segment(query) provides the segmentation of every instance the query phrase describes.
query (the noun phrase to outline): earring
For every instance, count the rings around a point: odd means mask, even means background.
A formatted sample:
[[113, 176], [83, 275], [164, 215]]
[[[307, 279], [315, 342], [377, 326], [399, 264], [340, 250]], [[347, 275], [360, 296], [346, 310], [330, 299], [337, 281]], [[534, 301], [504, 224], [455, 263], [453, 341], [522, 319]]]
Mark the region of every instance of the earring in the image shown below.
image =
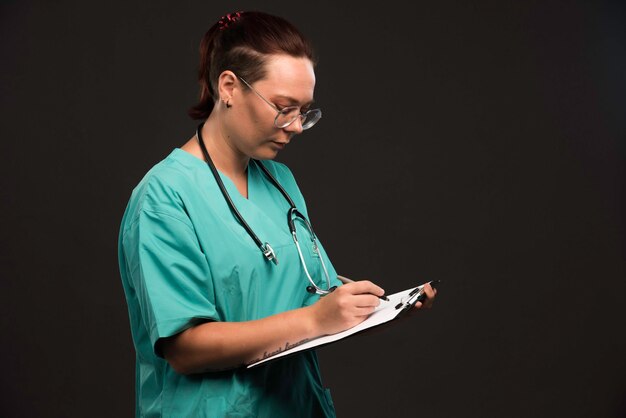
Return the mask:
[[231, 104], [230, 106], [229, 100], [230, 102], [230, 98], [224, 100], [224, 104], [225, 104], [227, 108], [231, 108], [232, 106]]

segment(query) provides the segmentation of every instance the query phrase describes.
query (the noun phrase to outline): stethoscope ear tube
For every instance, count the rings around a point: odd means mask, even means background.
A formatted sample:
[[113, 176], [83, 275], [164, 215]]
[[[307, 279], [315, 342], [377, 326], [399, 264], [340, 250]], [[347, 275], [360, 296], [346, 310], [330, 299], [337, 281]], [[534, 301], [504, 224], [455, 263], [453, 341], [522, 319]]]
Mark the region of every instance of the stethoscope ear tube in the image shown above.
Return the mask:
[[315, 235], [313, 232], [312, 226], [303, 214], [297, 210], [296, 206], [292, 206], [288, 211], [287, 215], [289, 228], [292, 235], [296, 233], [296, 228], [294, 220], [297, 218], [304, 222], [307, 228], [311, 233], [311, 240], [314, 241], [315, 239]]
[[270, 261], [271, 261], [276, 265], [278, 265], [278, 260], [273, 249], [267, 241], [261, 248], [265, 257]]

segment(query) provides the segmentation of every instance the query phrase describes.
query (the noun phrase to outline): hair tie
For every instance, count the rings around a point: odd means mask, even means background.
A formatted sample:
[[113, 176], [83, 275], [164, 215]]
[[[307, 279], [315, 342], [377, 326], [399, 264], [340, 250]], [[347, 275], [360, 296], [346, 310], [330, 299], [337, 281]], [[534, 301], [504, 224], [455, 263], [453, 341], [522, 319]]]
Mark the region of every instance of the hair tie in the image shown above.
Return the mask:
[[220, 19], [218, 22], [220, 31], [228, 28], [230, 24], [237, 22], [241, 16], [243, 12], [241, 11], [237, 11], [239, 12], [229, 13], [222, 17]]

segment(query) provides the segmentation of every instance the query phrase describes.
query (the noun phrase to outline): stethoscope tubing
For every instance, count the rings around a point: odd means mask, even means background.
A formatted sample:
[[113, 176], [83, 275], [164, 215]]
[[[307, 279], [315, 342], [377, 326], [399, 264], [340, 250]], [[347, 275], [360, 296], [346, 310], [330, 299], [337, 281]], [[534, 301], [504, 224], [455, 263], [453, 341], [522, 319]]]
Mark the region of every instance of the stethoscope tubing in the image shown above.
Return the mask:
[[[287, 213], [288, 221], [288, 225], [299, 255], [300, 260], [308, 279], [312, 286], [307, 286], [307, 292], [324, 295], [333, 291], [336, 287], [331, 287], [329, 275], [317, 243], [317, 238], [310, 223], [302, 213], [298, 211], [292, 199], [286, 191], [264, 165], [258, 160], [252, 159], [262, 170], [266, 176], [285, 198], [289, 204], [290, 208]], [[278, 259], [269, 243], [263, 243], [245, 220], [234, 204], [206, 148], [201, 132], [204, 122], [201, 122], [196, 131], [196, 136], [204, 157], [228, 205], [235, 216], [268, 260], [278, 265]], [[314, 251], [318, 254], [327, 282], [328, 290], [322, 289], [316, 285], [311, 276], [306, 265], [296, 234], [296, 228], [294, 220], [294, 215], [303, 221], [310, 233]]]
[[218, 172], [207, 150], [202, 137], [201, 129], [205, 122], [202, 122], [197, 129], [196, 134], [201, 150], [225, 199], [231, 210], [247, 232], [251, 237], [259, 248], [263, 251], [264, 245], [245, 220], [234, 204], [222, 181]]

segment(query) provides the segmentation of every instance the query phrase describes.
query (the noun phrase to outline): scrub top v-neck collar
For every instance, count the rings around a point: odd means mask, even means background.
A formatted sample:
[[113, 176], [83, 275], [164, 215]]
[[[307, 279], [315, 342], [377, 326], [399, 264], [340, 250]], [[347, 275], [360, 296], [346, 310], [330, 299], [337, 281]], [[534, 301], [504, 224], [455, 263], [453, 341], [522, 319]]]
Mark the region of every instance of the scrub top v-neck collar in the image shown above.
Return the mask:
[[[273, 188], [273, 185], [264, 183], [264, 175], [254, 162], [250, 161], [246, 170], [247, 178], [248, 197], [246, 198], [240, 193], [232, 179], [218, 169], [218, 173], [238, 210], [248, 213], [252, 212], [254, 218], [261, 216], [274, 225], [274, 231], [280, 231], [281, 240], [287, 238], [292, 239], [287, 224], [280, 219], [273, 218], [263, 207], [263, 194], [269, 192], [262, 188]], [[205, 161], [186, 151], [179, 148], [175, 148], [174, 152], [197, 165], [199, 169], [206, 170], [207, 176], [211, 181], [215, 181]], [[270, 192], [272, 203], [279, 206], [284, 207], [285, 218], [289, 207], [281, 195], [276, 196]], [[247, 219], [248, 223], [252, 222], [258, 223]]]

